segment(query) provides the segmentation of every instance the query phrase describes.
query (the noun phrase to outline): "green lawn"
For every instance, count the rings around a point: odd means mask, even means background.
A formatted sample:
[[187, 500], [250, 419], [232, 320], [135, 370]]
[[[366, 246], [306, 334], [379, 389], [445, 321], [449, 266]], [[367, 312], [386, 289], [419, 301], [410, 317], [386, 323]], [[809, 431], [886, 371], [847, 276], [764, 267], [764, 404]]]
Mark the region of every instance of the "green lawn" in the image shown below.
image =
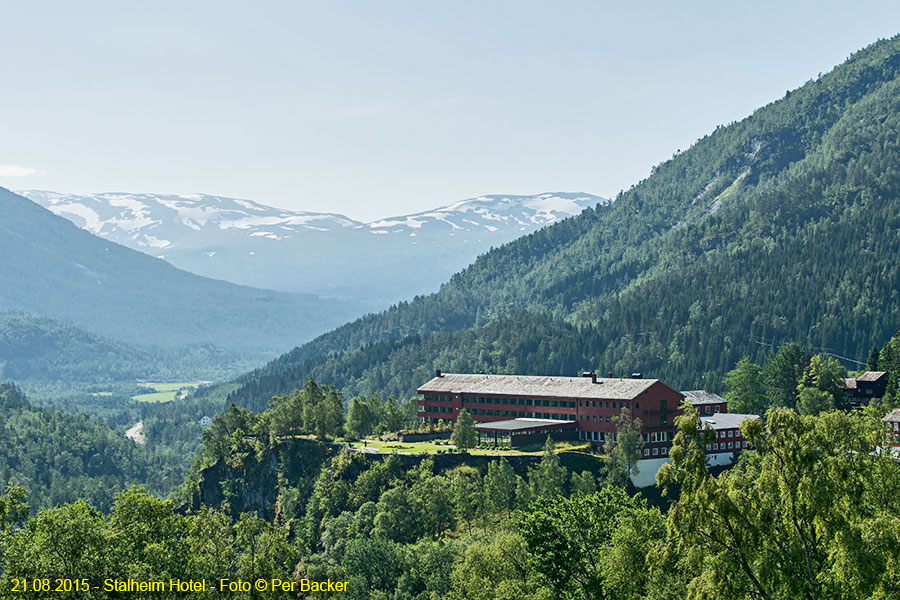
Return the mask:
[[131, 398], [134, 400], [140, 402], [148, 402], [152, 403], [167, 402], [174, 400], [176, 396], [177, 392], [173, 390], [174, 391], [158, 392], [154, 392], [136, 395]]
[[[432, 442], [399, 442], [395, 441], [387, 442], [372, 440], [367, 440], [367, 447], [381, 453], [433, 453], [453, 447], [446, 445], [439, 445]], [[514, 450], [471, 449], [468, 453], [472, 455], [487, 455], [492, 456], [515, 455], [541, 455], [543, 450], [543, 444], [536, 445]], [[558, 442], [556, 446], [557, 453], [561, 452], [582, 451], [589, 451], [590, 446], [589, 442]], [[363, 448], [363, 442], [353, 442], [353, 448]]]
[[207, 382], [183, 382], [179, 383], [141, 383], [140, 385], [153, 391], [133, 396], [132, 399], [136, 401], [157, 403], [162, 402], [168, 402], [176, 399], [180, 391], [197, 388], [201, 384]]
[[[591, 452], [591, 442], [572, 441], [558, 441], [555, 445], [555, 453], [576, 451]], [[532, 444], [518, 448], [516, 452], [527, 454], [542, 454], [544, 442]]]
[[[439, 450], [447, 449], [446, 445], [438, 445], [432, 442], [387, 442], [371, 440], [366, 440], [366, 447], [382, 453], [390, 453], [394, 452], [401, 453], [435, 453]], [[363, 442], [353, 442], [353, 448], [364, 448]]]

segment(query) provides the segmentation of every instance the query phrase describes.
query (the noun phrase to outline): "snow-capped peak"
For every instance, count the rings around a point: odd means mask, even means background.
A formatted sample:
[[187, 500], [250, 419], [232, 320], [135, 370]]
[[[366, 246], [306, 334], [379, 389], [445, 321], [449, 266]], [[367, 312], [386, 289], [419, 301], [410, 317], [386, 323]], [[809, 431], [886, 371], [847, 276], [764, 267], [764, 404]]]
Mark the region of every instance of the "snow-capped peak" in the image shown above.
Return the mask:
[[437, 289], [440, 284], [492, 246], [497, 246], [609, 200], [588, 194], [572, 193], [547, 193], [527, 196], [491, 195], [467, 199], [422, 212], [363, 223], [339, 214], [293, 211], [268, 206], [247, 200], [200, 194], [149, 194], [111, 193], [76, 195], [31, 190], [18, 193], [94, 234], [164, 260], [185, 270], [209, 277], [262, 288], [334, 296], [369, 303], [388, 303]]
[[193, 232], [207, 232], [214, 230], [240, 230], [249, 235], [257, 235], [261, 228], [276, 228], [279, 232], [269, 231], [265, 235], [270, 239], [286, 238], [308, 231], [325, 231], [358, 225], [359, 223], [340, 214], [290, 211], [259, 204], [253, 201], [201, 194], [151, 194], [105, 193], [86, 195], [71, 195], [35, 190], [26, 190], [18, 193], [95, 234], [142, 250], [146, 248], [160, 249], [182, 244], [183, 238]]
[[425, 212], [379, 220], [364, 225], [373, 232], [385, 230], [392, 232], [409, 234], [409, 230], [416, 230], [428, 225], [459, 231], [492, 233], [502, 229], [514, 229], [518, 231], [525, 231], [553, 223], [581, 212], [586, 208], [609, 202], [607, 199], [588, 194], [568, 193], [546, 193], [530, 196], [489, 195], [460, 201]]

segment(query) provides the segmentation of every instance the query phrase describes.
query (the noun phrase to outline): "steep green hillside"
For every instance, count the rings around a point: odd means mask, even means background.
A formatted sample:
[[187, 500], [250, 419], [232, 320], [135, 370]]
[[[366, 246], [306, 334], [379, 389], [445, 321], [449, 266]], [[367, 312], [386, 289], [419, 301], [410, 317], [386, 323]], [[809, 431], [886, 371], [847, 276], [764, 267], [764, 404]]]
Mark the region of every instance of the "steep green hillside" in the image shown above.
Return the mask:
[[100, 384], [110, 382], [149, 380], [177, 380], [202, 376], [211, 378], [223, 375], [227, 366], [237, 363], [239, 358], [235, 353], [200, 345], [163, 350], [136, 346], [100, 337], [68, 323], [44, 317], [18, 314], [0, 314], [0, 381], [9, 380], [36, 382], [55, 382]]
[[183, 472], [179, 463], [166, 460], [146, 447], [140, 446], [101, 423], [85, 417], [33, 406], [17, 386], [6, 383], [0, 385], [0, 488], [5, 490], [8, 483], [23, 485], [27, 489], [30, 506], [49, 506], [82, 498], [99, 508], [108, 508], [115, 493], [133, 484], [145, 484], [152, 492], [163, 493], [182, 480]]
[[0, 311], [32, 313], [67, 320], [98, 334], [130, 343], [166, 347], [203, 343], [241, 352], [272, 353], [291, 347], [299, 340], [309, 339], [359, 313], [353, 306], [309, 296], [280, 293], [234, 285], [189, 274], [159, 260], [96, 237], [22, 197], [0, 187], [0, 281]]
[[[245, 387], [232, 398], [252, 404], [301, 384], [309, 374], [325, 383], [345, 386], [345, 393], [376, 390], [409, 395], [436, 365], [445, 369], [568, 374], [587, 366], [618, 373], [641, 371], [680, 386], [717, 388], [724, 372], [746, 354], [760, 361], [775, 343], [797, 340], [812, 350], [826, 349], [862, 361], [873, 341], [886, 339], [900, 318], [900, 234], [900, 37], [866, 47], [834, 70], [746, 118], [703, 137], [689, 150], [654, 168], [652, 174], [614, 201], [485, 254], [436, 293], [353, 322], [298, 348], [245, 379]], [[512, 360], [528, 348], [535, 350], [528, 361]], [[496, 321], [515, 313], [511, 321]]]

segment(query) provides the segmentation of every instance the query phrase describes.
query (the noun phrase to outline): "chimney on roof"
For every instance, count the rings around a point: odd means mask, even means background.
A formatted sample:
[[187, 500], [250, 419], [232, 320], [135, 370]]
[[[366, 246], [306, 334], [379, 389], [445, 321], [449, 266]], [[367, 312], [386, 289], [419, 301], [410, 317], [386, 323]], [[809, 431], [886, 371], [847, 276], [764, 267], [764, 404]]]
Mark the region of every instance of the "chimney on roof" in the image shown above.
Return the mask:
[[607, 373], [607, 378], [613, 378], [613, 374], [614, 373], [611, 372]]
[[435, 376], [439, 378], [442, 377], [442, 373], [440, 369], [437, 369], [435, 373]]
[[586, 378], [590, 377], [592, 381], [592, 383], [596, 383], [597, 381], [597, 376], [595, 372], [588, 372], [586, 371], [582, 373], [582, 377]]
[[634, 379], [640, 379], [642, 378], [642, 374], [639, 372], [634, 372], [631, 374], [631, 378]]

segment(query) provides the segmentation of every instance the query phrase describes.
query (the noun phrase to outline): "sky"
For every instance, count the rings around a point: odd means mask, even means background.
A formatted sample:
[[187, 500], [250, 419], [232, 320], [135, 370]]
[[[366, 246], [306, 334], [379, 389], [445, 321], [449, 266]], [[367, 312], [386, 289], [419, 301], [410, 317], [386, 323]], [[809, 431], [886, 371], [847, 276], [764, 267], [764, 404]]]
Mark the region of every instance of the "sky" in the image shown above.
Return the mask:
[[718, 2], [492, 1], [190, 2], [0, 1], [0, 186], [84, 194], [103, 192], [203, 193], [243, 198], [288, 209], [343, 213], [360, 221], [416, 212], [478, 195], [578, 191], [611, 197], [649, 175], [651, 168], [721, 125], [740, 119], [845, 60], [855, 50], [900, 32], [900, 2]]

